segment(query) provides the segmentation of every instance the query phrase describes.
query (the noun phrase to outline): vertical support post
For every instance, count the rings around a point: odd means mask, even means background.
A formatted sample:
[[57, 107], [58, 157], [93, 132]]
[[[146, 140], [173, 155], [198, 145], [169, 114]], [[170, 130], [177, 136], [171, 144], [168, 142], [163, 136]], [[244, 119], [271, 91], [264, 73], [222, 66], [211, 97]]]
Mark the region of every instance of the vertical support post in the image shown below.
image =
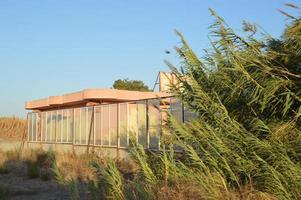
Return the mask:
[[63, 117], [65, 110], [61, 110], [61, 118], [60, 116], [61, 124], [61, 128], [60, 126], [61, 130], [61, 141], [60, 141], [62, 144], [64, 137], [64, 133], [63, 135], [64, 129], [63, 130], [64, 123], [63, 122], [64, 118]]
[[34, 131], [35, 135], [35, 142], [39, 141], [38, 140], [38, 133], [39, 131], [38, 126], [39, 128], [38, 123], [38, 113], [36, 113], [35, 116], [35, 133]]
[[53, 113], [52, 115], [53, 111], [50, 111], [50, 138], [50, 142], [53, 142], [51, 140], [53, 140]]
[[58, 126], [57, 122], [58, 110], [56, 110], [55, 113], [55, 143], [57, 143], [57, 135], [58, 137], [57, 128], [57, 124]]
[[148, 100], [145, 101], [146, 107], [146, 117], [145, 115], [146, 119], [146, 134], [147, 138], [146, 145], [147, 149], [149, 149], [150, 138], [149, 137], [149, 104]]
[[33, 141], [33, 116], [34, 112], [31, 116], [31, 141]]
[[100, 106], [101, 110], [101, 111], [100, 115], [101, 113], [100, 120], [100, 141], [101, 139], [100, 143], [102, 147], [103, 143], [103, 105]]
[[139, 143], [139, 106], [137, 101], [136, 103], [136, 119], [137, 117], [136, 122], [136, 142]]
[[158, 130], [159, 128], [158, 133], [158, 150], [160, 150], [160, 147], [161, 143], [160, 143], [163, 132], [163, 119], [162, 114], [161, 103], [159, 99], [158, 110], [158, 116], [159, 114], [158, 119], [159, 117], [158, 121], [159, 119], [158, 125], [159, 127]]
[[47, 143], [48, 139], [48, 113], [46, 110], [45, 115], [45, 140]]
[[27, 139], [26, 137], [27, 143], [26, 147], [27, 146], [28, 149], [29, 141], [29, 133], [30, 135], [29, 130], [30, 125], [29, 121], [29, 117], [30, 113], [28, 113], [27, 116], [27, 131], [26, 135]]
[[88, 125], [88, 121], [89, 109], [87, 106], [85, 109], [85, 139], [87, 144], [88, 144], [90, 140], [88, 142], [89, 137], [88, 139], [89, 136], [88, 135], [89, 128]]
[[[90, 143], [92, 132], [93, 129], [94, 131], [93, 125], [94, 127], [94, 122], [93, 124], [94, 120], [94, 105], [92, 108], [92, 113], [91, 120], [90, 124], [89, 135], [87, 143], [87, 148], [86, 152], [88, 155], [90, 147]], [[87, 111], [89, 110], [87, 108], [86, 113], [88, 113]]]
[[82, 131], [81, 124], [82, 126], [81, 120], [82, 122], [81, 117], [81, 112], [82, 108], [79, 108], [79, 112], [80, 110], [79, 115], [79, 144], [81, 144], [81, 129]]
[[111, 107], [109, 103], [108, 107], [109, 109], [107, 110], [109, 110], [108, 114], [109, 128], [109, 146], [111, 146]]
[[40, 112], [39, 115], [39, 122], [40, 126], [39, 124], [40, 130], [40, 142], [42, 142], [42, 133], [43, 129], [42, 122], [43, 112]]
[[31, 122], [30, 124], [31, 120], [30, 122], [29, 117], [31, 114], [32, 113], [28, 113], [27, 116], [27, 131], [26, 138], [29, 143], [29, 134], [32, 134], [28, 131], [30, 130]]
[[130, 137], [129, 139], [130, 135], [130, 129], [129, 124], [130, 126], [129, 119], [130, 121], [129, 116], [129, 103], [126, 103], [127, 107], [126, 113], [127, 127], [127, 134], [126, 132], [127, 136], [127, 145], [129, 148], [129, 141]]
[[45, 122], [44, 118], [45, 114], [44, 112], [41, 112], [40, 125], [41, 127], [40, 140], [42, 142], [44, 137], [42, 136], [45, 134], [44, 131], [44, 120]]
[[95, 107], [93, 107], [93, 113], [94, 117], [93, 126], [93, 147], [95, 147], [95, 139], [96, 129], [96, 125], [97, 121], [95, 120], [98, 118], [95, 117], [96, 111]]
[[120, 126], [119, 128], [120, 124], [120, 105], [121, 104], [117, 103], [117, 114], [116, 112], [117, 116], [117, 158], [119, 158], [119, 154], [120, 142]]
[[69, 125], [70, 121], [69, 119], [70, 117], [70, 110], [68, 110], [70, 109], [66, 110], [66, 141], [68, 144], [69, 140], [69, 129], [70, 123]]
[[73, 110], [73, 127], [72, 136], [73, 134], [72, 142], [73, 152], [74, 150], [75, 139], [76, 135], [75, 137], [76, 133], [76, 129], [75, 114], [75, 108], [71, 109]]

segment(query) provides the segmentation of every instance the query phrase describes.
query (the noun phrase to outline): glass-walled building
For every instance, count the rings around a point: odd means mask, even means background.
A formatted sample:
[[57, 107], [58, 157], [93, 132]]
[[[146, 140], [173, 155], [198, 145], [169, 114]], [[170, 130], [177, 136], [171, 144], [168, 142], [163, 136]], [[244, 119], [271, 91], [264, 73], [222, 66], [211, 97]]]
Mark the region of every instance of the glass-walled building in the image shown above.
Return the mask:
[[90, 89], [75, 93], [67, 94], [60, 96], [55, 96], [29, 102], [26, 103], [26, 109], [33, 111], [28, 114], [28, 133], [27, 138], [29, 143], [54, 144], [67, 144], [79, 146], [89, 146], [115, 148], [127, 148], [130, 142], [130, 138], [136, 139], [136, 141], [147, 149], [159, 149], [160, 145], [160, 137], [162, 133], [162, 126], [166, 118], [166, 110], [168, 110], [180, 121], [185, 121], [184, 107], [178, 100], [168, 93], [158, 92], [142, 92], [107, 89]]

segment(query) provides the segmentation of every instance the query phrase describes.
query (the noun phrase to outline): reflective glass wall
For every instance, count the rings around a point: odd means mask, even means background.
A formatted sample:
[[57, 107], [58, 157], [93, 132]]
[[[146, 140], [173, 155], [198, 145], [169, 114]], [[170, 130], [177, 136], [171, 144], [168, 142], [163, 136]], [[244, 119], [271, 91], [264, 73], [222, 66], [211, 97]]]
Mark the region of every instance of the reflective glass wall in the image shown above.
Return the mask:
[[88, 145], [88, 140], [90, 145], [96, 146], [113, 147], [125, 148], [129, 146], [130, 137], [137, 139], [138, 143], [149, 149], [159, 149], [160, 136], [162, 132], [161, 127], [166, 116], [162, 111], [167, 107], [170, 111], [178, 120], [183, 122], [183, 119], [188, 115], [184, 113], [184, 108], [180, 102], [174, 98], [170, 98], [167, 100], [151, 99], [147, 100], [132, 102], [113, 104], [108, 104], [96, 106], [56, 110], [33, 113], [28, 113], [28, 141], [33, 142], [56, 143], [62, 143], [78, 145]]

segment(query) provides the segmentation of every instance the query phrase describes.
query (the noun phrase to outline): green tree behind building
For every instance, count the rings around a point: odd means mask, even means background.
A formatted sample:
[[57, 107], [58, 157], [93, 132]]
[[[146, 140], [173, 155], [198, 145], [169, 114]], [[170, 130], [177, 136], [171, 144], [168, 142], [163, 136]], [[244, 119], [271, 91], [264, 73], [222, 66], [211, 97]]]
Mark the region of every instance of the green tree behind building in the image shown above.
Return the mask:
[[113, 84], [113, 88], [116, 89], [124, 90], [139, 91], [150, 91], [149, 87], [142, 81], [138, 80], [121, 79], [117, 79]]

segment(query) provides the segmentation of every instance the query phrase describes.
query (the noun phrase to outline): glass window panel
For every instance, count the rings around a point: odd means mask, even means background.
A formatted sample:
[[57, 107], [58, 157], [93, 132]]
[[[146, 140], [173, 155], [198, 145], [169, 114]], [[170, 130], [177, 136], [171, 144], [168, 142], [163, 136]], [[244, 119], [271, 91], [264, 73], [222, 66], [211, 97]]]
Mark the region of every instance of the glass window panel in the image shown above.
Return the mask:
[[62, 133], [62, 142], [66, 143], [67, 141], [68, 143], [68, 119], [69, 121], [68, 117], [69, 119], [68, 112], [70, 110], [62, 110], [62, 115], [61, 120], [62, 128], [61, 127], [62, 132], [61, 135]]
[[179, 101], [179, 100], [175, 98], [171, 98], [170, 101], [171, 99], [170, 105], [171, 113], [175, 118], [177, 120], [180, 122], [183, 122], [183, 109], [181, 101]]
[[41, 141], [41, 113], [36, 113], [36, 141]]
[[37, 137], [36, 139], [36, 126], [37, 128], [36, 123], [36, 113], [33, 113], [32, 116], [32, 141], [36, 141]]
[[122, 103], [124, 104], [119, 104], [119, 126], [120, 142], [120, 146], [123, 147], [127, 147], [128, 145], [128, 104], [126, 103]]
[[74, 128], [74, 122], [73, 115], [74, 111], [73, 109], [69, 109], [67, 112], [67, 134], [68, 142], [71, 143], [73, 142]]
[[86, 109], [87, 111], [86, 107], [82, 108], [81, 109], [80, 124], [81, 125], [80, 130], [80, 144], [86, 144], [86, 138], [87, 126], [86, 122], [87, 124], [87, 114]]
[[146, 121], [146, 105], [145, 101], [140, 101], [142, 102], [137, 102], [137, 106], [138, 130], [138, 143], [144, 146], [145, 147], [147, 147], [147, 138]]
[[47, 123], [46, 112], [42, 112], [41, 115], [41, 126], [42, 124], [41, 139], [42, 141], [46, 141], [47, 137], [46, 139], [47, 134], [46, 136], [47, 127]]
[[51, 111], [51, 137], [50, 141], [52, 142], [56, 142], [56, 116], [57, 118], [56, 113], [56, 111]]
[[198, 115], [197, 114], [197, 113], [191, 111], [187, 108], [184, 108], [184, 122], [187, 122], [191, 120], [192, 119], [196, 119]]
[[56, 142], [61, 142], [62, 137], [61, 130], [61, 118], [62, 120], [61, 114], [61, 110], [57, 110], [59, 111], [55, 111], [55, 124], [56, 122], [55, 126]]
[[81, 126], [81, 109], [79, 108], [75, 108], [74, 111], [74, 135], [75, 143], [78, 144], [80, 143], [80, 138], [81, 138], [80, 136], [81, 128], [80, 124]]
[[110, 145], [113, 146], [117, 146], [117, 139], [118, 123], [117, 121], [118, 119], [117, 113], [118, 114], [117, 108], [118, 110], [117, 104], [111, 104], [110, 107]]
[[52, 127], [52, 124], [51, 126], [52, 121], [51, 116], [52, 116], [52, 112], [50, 111], [51, 112], [46, 112], [46, 121], [47, 125], [46, 132], [46, 137], [45, 137], [47, 142], [50, 142], [51, 140], [51, 138], [52, 134], [51, 136], [52, 130], [51, 131]]
[[148, 102], [148, 106], [149, 126], [149, 147], [152, 149], [158, 149], [159, 147], [159, 142], [161, 126], [160, 111], [160, 101], [158, 100], [151, 100]]
[[128, 109], [129, 114], [128, 117], [129, 117], [128, 121], [129, 125], [129, 131], [130, 139], [136, 139], [134, 140], [138, 141], [138, 126], [137, 109], [137, 104], [132, 102], [128, 104], [128, 107], [129, 111]]
[[28, 118], [27, 116], [28, 120], [28, 134], [27, 132], [28, 137], [28, 141], [32, 141], [32, 113], [28, 113]]
[[103, 105], [102, 108], [102, 133], [103, 145], [109, 145], [110, 133], [109, 129], [110, 125], [110, 114], [109, 105]]
[[97, 106], [99, 107], [95, 107], [94, 125], [95, 135], [95, 144], [97, 145], [101, 145], [101, 106]]
[[[94, 130], [92, 120], [93, 122], [93, 107], [87, 107], [87, 112], [86, 117], [87, 115], [86, 123], [87, 121], [86, 126], [86, 142], [84, 143], [88, 144], [88, 140], [90, 144], [93, 144], [93, 136]], [[90, 142], [89, 140], [90, 138]]]

